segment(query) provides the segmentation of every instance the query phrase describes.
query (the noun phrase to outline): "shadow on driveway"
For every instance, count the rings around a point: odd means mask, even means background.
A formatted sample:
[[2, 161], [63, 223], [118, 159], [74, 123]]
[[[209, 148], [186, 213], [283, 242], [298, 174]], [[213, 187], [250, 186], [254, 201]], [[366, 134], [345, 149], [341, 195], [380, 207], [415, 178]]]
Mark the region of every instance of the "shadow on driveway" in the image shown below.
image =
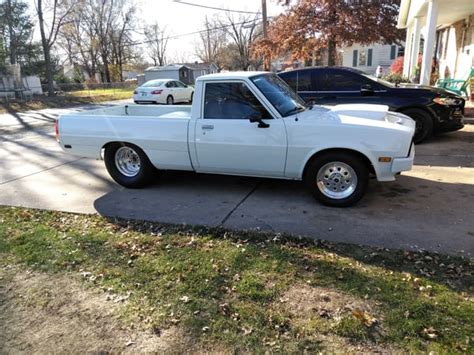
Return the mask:
[[416, 250], [421, 249], [470, 256], [474, 255], [474, 203], [474, 190], [470, 184], [446, 183], [408, 176], [399, 176], [397, 182], [381, 183], [372, 180], [366, 196], [354, 207], [341, 209], [326, 207], [316, 202], [300, 182], [174, 172], [168, 172], [155, 184], [145, 189], [135, 190], [122, 189], [111, 192], [94, 201], [94, 206], [100, 215], [176, 224], [202, 225], [212, 227], [222, 227], [235, 230], [255, 230], [279, 234], [283, 233], [333, 241], [385, 247]]

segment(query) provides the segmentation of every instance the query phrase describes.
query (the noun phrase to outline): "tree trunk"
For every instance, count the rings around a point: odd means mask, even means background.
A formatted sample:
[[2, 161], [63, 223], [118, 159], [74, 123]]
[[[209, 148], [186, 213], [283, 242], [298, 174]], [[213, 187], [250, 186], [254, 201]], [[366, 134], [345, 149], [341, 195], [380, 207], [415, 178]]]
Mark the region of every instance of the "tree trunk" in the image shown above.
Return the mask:
[[332, 40], [329, 40], [327, 49], [328, 51], [328, 66], [335, 66], [336, 64], [336, 45], [335, 41], [331, 39]]
[[44, 26], [44, 21], [42, 7], [42, 0], [38, 0], [37, 7], [38, 17], [42, 44], [44, 55], [46, 69], [46, 73], [48, 89], [48, 96], [54, 96], [53, 74], [51, 64], [50, 50], [50, 46], [46, 37]]

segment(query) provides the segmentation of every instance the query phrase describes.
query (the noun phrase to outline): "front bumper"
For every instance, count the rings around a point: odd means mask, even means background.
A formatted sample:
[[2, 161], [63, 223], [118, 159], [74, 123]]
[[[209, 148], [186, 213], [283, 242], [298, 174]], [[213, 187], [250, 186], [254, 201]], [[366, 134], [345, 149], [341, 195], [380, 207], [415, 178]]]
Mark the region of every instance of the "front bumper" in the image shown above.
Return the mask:
[[463, 118], [452, 118], [452, 119], [441, 122], [439, 124], [437, 128], [437, 132], [446, 132], [458, 130], [462, 129], [464, 126]]
[[415, 153], [415, 148], [413, 142], [412, 144], [409, 156], [405, 158], [394, 158], [392, 162], [391, 171], [391, 172], [395, 174], [399, 173], [403, 171], [407, 171], [411, 170], [413, 165]]

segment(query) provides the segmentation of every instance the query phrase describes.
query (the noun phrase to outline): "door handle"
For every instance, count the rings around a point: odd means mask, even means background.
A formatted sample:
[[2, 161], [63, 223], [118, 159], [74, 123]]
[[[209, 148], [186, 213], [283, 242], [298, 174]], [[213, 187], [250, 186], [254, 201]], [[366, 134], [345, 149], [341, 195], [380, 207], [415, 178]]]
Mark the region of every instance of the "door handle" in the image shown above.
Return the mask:
[[203, 125], [200, 127], [204, 130], [212, 130], [214, 129], [214, 125]]

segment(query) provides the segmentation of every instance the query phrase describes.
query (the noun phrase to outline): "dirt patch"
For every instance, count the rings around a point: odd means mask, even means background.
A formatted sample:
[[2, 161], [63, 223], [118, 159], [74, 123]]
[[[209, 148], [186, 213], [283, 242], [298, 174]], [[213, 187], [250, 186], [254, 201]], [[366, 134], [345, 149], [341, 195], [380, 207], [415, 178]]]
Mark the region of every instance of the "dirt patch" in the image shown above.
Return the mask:
[[312, 287], [308, 285], [295, 285], [288, 290], [279, 300], [278, 308], [283, 309], [291, 315], [291, 323], [297, 326], [318, 342], [322, 351], [330, 353], [398, 353], [397, 349], [371, 341], [357, 341], [335, 334], [334, 330], [343, 318], [351, 317], [358, 318], [363, 322], [373, 322], [373, 324], [367, 324], [368, 330], [375, 333], [382, 331], [380, 320], [376, 306], [369, 301], [352, 296], [338, 290], [322, 287]]
[[92, 352], [96, 353], [174, 352], [186, 351], [193, 347], [189, 338], [178, 328], [163, 329], [159, 336], [151, 332], [127, 330], [117, 315], [121, 305], [107, 300], [107, 295], [99, 293], [85, 287], [81, 282], [70, 276], [30, 273], [10, 268], [0, 270], [0, 353], [77, 353]]
[[350, 314], [355, 311], [366, 312], [372, 314], [375, 312], [375, 307], [365, 300], [360, 299], [336, 290], [322, 287], [311, 287], [308, 285], [299, 285], [291, 288], [284, 294], [281, 300], [287, 310], [297, 319], [306, 320], [317, 315], [323, 318], [339, 320], [344, 314]]

